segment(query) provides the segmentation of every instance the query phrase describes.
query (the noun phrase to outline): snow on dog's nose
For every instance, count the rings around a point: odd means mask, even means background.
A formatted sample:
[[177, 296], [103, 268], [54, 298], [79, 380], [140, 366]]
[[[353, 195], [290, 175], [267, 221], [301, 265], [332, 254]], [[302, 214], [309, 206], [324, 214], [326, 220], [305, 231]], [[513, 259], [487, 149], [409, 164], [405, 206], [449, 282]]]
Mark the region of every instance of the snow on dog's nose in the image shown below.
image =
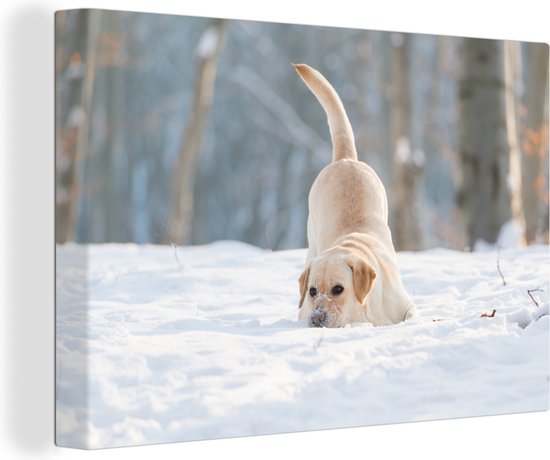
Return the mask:
[[310, 326], [315, 327], [323, 327], [325, 324], [327, 314], [325, 309], [317, 307], [311, 315], [309, 319]]

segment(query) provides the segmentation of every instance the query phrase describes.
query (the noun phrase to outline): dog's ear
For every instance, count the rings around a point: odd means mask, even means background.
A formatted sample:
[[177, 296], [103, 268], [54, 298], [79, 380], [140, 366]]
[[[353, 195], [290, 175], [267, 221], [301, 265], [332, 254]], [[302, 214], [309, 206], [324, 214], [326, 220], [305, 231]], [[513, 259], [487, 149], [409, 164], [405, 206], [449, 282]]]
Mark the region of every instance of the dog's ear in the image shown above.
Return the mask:
[[307, 291], [309, 276], [309, 266], [305, 268], [305, 269], [302, 273], [299, 278], [300, 300], [299, 305], [300, 309], [304, 301]]
[[353, 274], [354, 291], [357, 298], [361, 304], [364, 304], [366, 298], [372, 288], [376, 275], [375, 271], [364, 259], [357, 257], [355, 257], [348, 261], [348, 262]]

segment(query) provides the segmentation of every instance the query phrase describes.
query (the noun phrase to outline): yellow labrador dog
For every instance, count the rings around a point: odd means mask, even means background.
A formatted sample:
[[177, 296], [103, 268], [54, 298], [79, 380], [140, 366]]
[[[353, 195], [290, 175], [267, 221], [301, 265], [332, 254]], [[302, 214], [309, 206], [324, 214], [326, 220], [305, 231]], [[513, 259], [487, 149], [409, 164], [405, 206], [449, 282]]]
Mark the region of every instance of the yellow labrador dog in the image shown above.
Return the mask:
[[300, 292], [299, 319], [308, 321], [310, 327], [341, 327], [353, 322], [369, 322], [376, 326], [394, 324], [405, 320], [415, 313], [414, 304], [403, 287], [388, 224], [388, 208], [385, 188], [373, 169], [363, 162], [358, 161], [352, 128], [340, 98], [328, 81], [316, 70], [304, 64], [293, 65], [301, 78], [317, 98], [327, 114], [333, 148], [332, 162], [321, 171], [312, 186], [309, 196], [309, 214], [307, 224], [307, 233], [309, 246], [305, 269], [299, 279]]

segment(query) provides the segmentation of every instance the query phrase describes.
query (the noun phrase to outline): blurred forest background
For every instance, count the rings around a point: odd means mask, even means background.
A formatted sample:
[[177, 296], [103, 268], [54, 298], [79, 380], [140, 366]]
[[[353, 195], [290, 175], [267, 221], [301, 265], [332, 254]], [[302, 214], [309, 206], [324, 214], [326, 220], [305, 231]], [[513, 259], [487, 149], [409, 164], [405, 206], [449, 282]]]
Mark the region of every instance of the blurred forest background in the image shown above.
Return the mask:
[[359, 157], [375, 169], [387, 188], [394, 242], [397, 250], [419, 250], [438, 246], [466, 250], [479, 241], [524, 244], [548, 242], [548, 45], [348, 29], [96, 10], [69, 10], [56, 13], [56, 242], [76, 241], [86, 243], [115, 242], [201, 244], [222, 239], [235, 239], [273, 250], [306, 247], [307, 195], [316, 175], [331, 159], [330, 135], [323, 110], [290, 65], [302, 61], [320, 70], [340, 93], [354, 129]]

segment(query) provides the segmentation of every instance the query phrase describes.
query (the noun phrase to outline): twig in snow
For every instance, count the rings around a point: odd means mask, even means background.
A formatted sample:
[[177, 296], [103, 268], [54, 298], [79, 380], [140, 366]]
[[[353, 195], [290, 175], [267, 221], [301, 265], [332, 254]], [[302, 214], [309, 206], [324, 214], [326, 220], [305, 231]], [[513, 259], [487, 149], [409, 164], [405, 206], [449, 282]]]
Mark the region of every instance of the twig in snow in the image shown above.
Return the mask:
[[540, 306], [538, 302], [536, 301], [532, 295], [533, 292], [543, 292], [543, 290], [539, 288], [534, 288], [536, 289], [528, 289], [527, 292], [530, 297], [537, 307], [537, 308]]
[[507, 285], [506, 284], [506, 282], [500, 268], [500, 262], [499, 264], [500, 258], [500, 246], [497, 246], [497, 269], [499, 273], [503, 283], [503, 286]]
[[177, 263], [178, 269], [182, 270], [181, 269], [181, 265], [179, 259], [177, 250], [177, 246], [173, 243], [171, 243], [172, 246], [174, 250], [174, 255]]
[[495, 316], [496, 310], [497, 309], [493, 309], [491, 313], [484, 313], [479, 317], [485, 318], [483, 317], [489, 318], [493, 318]]
[[322, 332], [321, 336], [318, 340], [314, 345], [314, 350], [316, 351], [321, 344], [323, 340], [324, 336], [324, 330], [322, 330]]

